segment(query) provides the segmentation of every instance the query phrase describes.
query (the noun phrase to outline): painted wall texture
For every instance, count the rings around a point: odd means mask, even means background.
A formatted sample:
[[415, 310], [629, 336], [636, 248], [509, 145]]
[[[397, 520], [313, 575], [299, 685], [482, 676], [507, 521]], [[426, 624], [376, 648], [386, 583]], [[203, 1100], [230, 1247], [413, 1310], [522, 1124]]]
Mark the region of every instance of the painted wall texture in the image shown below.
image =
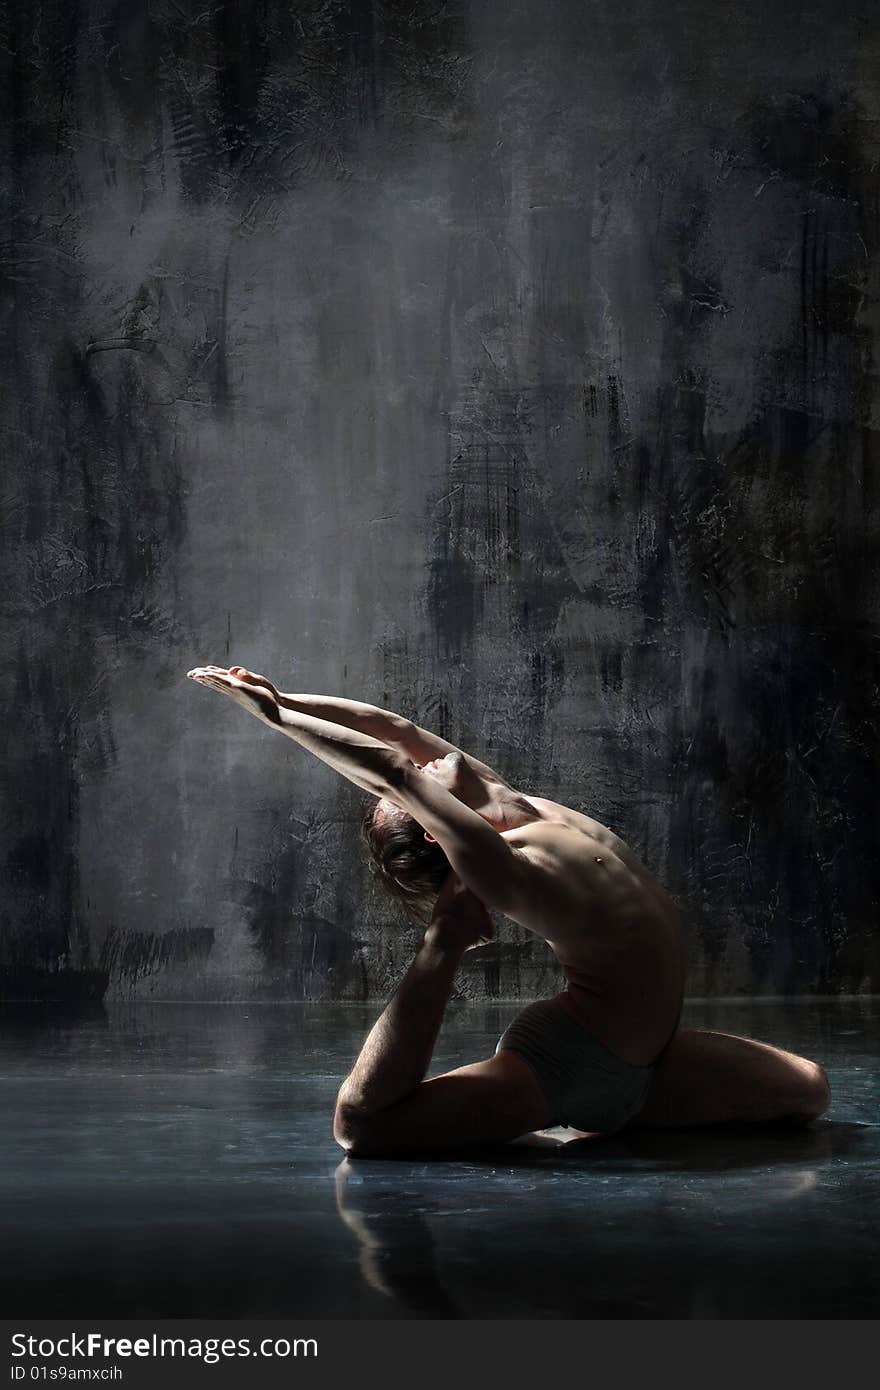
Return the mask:
[[[416, 939], [368, 883], [356, 835], [363, 796], [294, 746], [183, 677], [193, 664], [243, 662], [292, 690], [340, 693], [401, 710], [490, 760], [522, 787], [591, 811], [625, 836], [687, 907], [692, 994], [878, 991], [877, 880], [878, 194], [880, 33], [866, 4], [699, 0], [213, 0], [50, 0], [2, 6], [2, 389], [4, 797], [3, 959], [6, 996], [66, 990], [160, 998], [369, 998], [389, 991]], [[544, 946], [512, 927], [466, 963], [459, 989], [467, 997], [549, 994], [560, 979]]]

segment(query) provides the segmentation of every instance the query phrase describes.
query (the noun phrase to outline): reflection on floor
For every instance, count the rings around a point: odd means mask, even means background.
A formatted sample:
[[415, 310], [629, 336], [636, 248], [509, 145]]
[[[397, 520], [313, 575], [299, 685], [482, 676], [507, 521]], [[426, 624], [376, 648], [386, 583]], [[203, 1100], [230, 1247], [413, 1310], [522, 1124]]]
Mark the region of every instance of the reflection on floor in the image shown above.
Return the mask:
[[[547, 1146], [507, 1146], [441, 1159], [347, 1162], [331, 1138], [330, 1119], [335, 1092], [379, 1008], [335, 1005], [116, 1005], [79, 1017], [7, 1009], [0, 1017], [0, 1097], [5, 1161], [0, 1169], [3, 1245], [0, 1288], [4, 1316], [395, 1318], [868, 1318], [880, 1312], [876, 1199], [880, 1153], [876, 1052], [880, 998], [688, 1004], [682, 1024], [748, 1034], [816, 1058], [827, 1068], [835, 1097], [829, 1114], [810, 1129], [649, 1133]], [[459, 1005], [446, 1019], [433, 1072], [488, 1055], [515, 1005]]]

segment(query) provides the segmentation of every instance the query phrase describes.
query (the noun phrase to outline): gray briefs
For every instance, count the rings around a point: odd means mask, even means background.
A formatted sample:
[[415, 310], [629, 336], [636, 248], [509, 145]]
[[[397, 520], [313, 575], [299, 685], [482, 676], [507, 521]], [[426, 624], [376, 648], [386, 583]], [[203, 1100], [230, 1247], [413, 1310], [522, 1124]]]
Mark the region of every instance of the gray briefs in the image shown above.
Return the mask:
[[623, 1127], [644, 1105], [655, 1065], [636, 1066], [619, 1059], [592, 1036], [556, 998], [530, 1004], [516, 1017], [497, 1042], [496, 1053], [504, 1049], [520, 1055], [531, 1068], [552, 1109], [554, 1125], [565, 1125], [588, 1131], [611, 1133]]

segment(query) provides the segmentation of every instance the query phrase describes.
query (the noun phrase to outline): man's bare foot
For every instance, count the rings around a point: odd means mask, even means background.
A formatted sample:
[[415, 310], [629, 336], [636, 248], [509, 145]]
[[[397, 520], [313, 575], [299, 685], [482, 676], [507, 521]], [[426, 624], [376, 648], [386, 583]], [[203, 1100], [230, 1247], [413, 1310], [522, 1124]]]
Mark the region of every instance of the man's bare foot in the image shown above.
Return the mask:
[[230, 697], [245, 710], [264, 722], [276, 725], [280, 724], [280, 713], [277, 693], [269, 682], [254, 683], [244, 680], [232, 671], [243, 671], [244, 668], [234, 668], [229, 670], [215, 666], [195, 667], [187, 673], [187, 677], [198, 683]]

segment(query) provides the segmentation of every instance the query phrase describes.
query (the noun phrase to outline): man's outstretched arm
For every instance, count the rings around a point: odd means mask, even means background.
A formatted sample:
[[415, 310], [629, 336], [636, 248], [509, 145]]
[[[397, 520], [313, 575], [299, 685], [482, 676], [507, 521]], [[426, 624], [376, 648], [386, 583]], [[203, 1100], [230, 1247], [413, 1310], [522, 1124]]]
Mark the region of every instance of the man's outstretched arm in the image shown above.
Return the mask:
[[[462, 752], [456, 746], [434, 733], [421, 727], [405, 716], [371, 704], [335, 696], [281, 692], [267, 678], [234, 665], [228, 672], [249, 684], [261, 684], [275, 696], [280, 708], [307, 715], [348, 728], [401, 751], [414, 763], [419, 765], [452, 752]], [[502, 785], [508, 785], [492, 768], [470, 754], [462, 753], [469, 765], [481, 775]]]
[[232, 670], [211, 666], [193, 668], [187, 675], [197, 683], [232, 698], [239, 706], [268, 726], [282, 732], [356, 785], [378, 797], [386, 797], [402, 773], [404, 765], [413, 766], [402, 753], [371, 735], [281, 705], [276, 690], [260, 678], [255, 681], [245, 680], [232, 674]]
[[537, 892], [534, 867], [485, 820], [419, 768], [401, 751], [360, 732], [279, 705], [277, 695], [264, 685], [251, 683], [217, 667], [200, 667], [188, 672], [190, 678], [233, 699], [241, 707], [272, 728], [279, 730], [359, 787], [408, 811], [440, 844], [456, 874], [481, 902], [520, 920]]

